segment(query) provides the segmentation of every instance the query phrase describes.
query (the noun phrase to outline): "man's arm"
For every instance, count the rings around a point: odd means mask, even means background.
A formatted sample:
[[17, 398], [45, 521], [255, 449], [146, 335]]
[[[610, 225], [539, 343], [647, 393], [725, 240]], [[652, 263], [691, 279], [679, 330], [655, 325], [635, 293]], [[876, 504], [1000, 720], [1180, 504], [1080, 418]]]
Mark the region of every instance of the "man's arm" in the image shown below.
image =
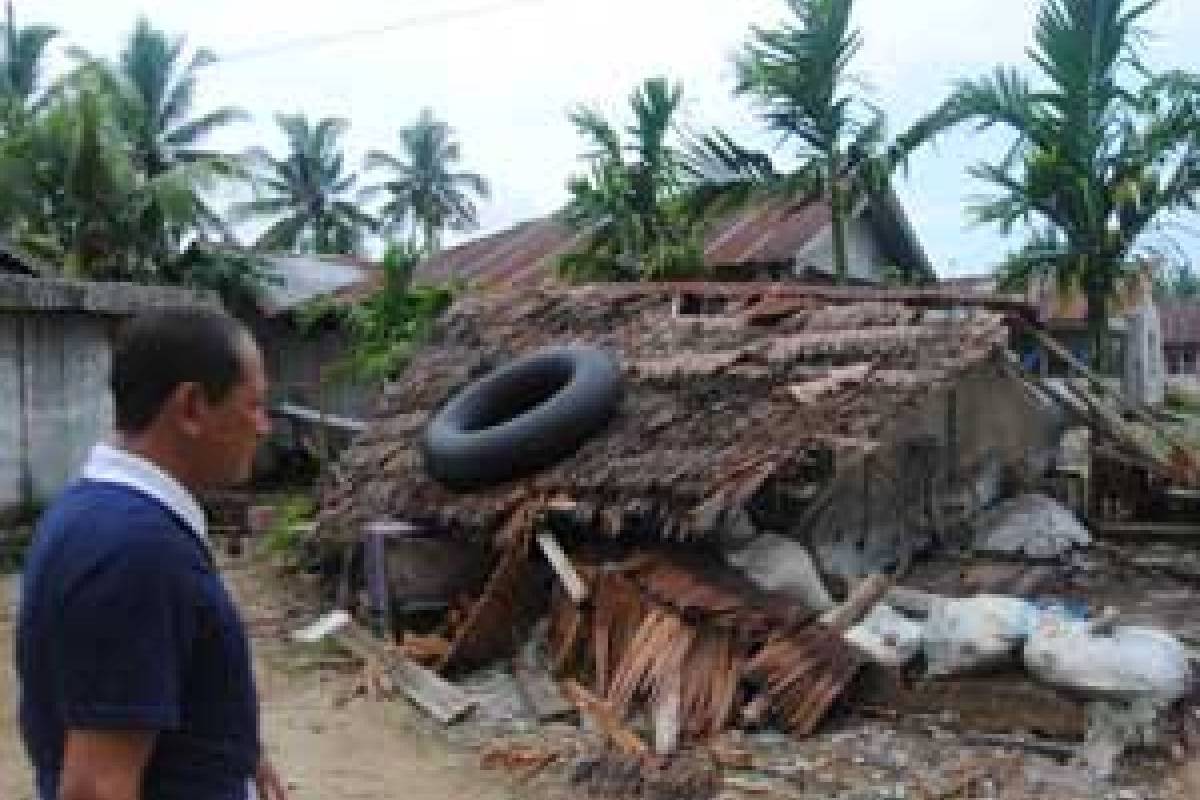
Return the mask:
[[73, 729], [67, 731], [64, 752], [64, 760], [60, 779], [59, 800], [140, 800], [143, 773], [152, 751], [156, 734], [152, 731], [97, 731]]

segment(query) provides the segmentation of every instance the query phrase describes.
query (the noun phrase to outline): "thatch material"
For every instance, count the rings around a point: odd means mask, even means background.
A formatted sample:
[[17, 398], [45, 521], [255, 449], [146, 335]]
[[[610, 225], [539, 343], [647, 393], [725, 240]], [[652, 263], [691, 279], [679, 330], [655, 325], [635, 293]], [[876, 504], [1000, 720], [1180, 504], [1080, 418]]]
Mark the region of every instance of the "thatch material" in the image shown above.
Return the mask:
[[[683, 540], [710, 534], [728, 509], [749, 505], [754, 513], [794, 518], [812, 495], [802, 488], [829, 480], [832, 463], [848, 455], [873, 451], [887, 436], [887, 423], [953, 382], [956, 374], [986, 359], [1007, 337], [1003, 316], [977, 307], [952, 313], [935, 309], [973, 304], [970, 299], [928, 292], [890, 292], [773, 285], [692, 285], [588, 287], [468, 297], [445, 315], [431, 343], [416, 356], [400, 380], [387, 387], [376, 419], [339, 463], [323, 493], [319, 537], [336, 540], [354, 539], [363, 522], [382, 515], [435, 525], [457, 533], [490, 538], [514, 511], [531, 503], [569, 501], [587, 528], [612, 535], [643, 534]], [[466, 384], [516, 356], [542, 346], [582, 341], [616, 350], [624, 367], [626, 389], [621, 408], [606, 430], [565, 461], [528, 479], [473, 494], [455, 494], [430, 479], [423, 468], [418, 439], [431, 414]]]

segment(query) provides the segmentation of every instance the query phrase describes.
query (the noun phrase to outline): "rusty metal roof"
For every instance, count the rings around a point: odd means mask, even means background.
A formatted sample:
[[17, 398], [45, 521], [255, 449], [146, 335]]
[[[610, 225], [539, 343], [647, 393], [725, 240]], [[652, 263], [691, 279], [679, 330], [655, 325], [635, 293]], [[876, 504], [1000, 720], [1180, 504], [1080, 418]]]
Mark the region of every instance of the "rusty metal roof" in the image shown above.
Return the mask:
[[[587, 234], [575, 231], [554, 217], [527, 221], [513, 228], [443, 251], [418, 267], [416, 279], [425, 282], [464, 280], [486, 289], [554, 283], [557, 259], [584, 244]], [[800, 204], [784, 197], [756, 202], [715, 222], [706, 235], [705, 264], [718, 276], [752, 278], [760, 274], [755, 268], [792, 266], [803, 249], [828, 229], [831, 214], [825, 202]], [[893, 231], [888, 240], [904, 241], [900, 248], [919, 270], [929, 272], [928, 263], [896, 204], [881, 203], [868, 214], [873, 225], [884, 225]]]
[[1175, 300], [1159, 303], [1159, 313], [1161, 322], [1163, 342], [1165, 346], [1200, 345], [1200, 301], [1192, 300]]
[[[718, 513], [764, 497], [785, 504], [783, 487], [814, 484], [833, 459], [872, 452], [889, 440], [891, 427], [947, 389], [963, 371], [979, 366], [1008, 341], [1004, 315], [982, 307], [992, 300], [933, 291], [895, 292], [772, 284], [626, 284], [510, 290], [466, 295], [440, 320], [431, 343], [417, 353], [400, 379], [387, 387], [366, 433], [348, 450], [322, 494], [322, 537], [351, 537], [367, 519], [388, 515], [487, 537], [499, 528], [514, 508], [532, 498], [567, 498], [590, 510], [593, 529], [617, 535], [631, 530], [684, 539], [706, 535]], [[429, 417], [463, 386], [516, 356], [542, 346], [584, 341], [619, 353], [627, 386], [620, 410], [604, 432], [588, 441], [575, 455], [530, 478], [477, 493], [455, 494], [433, 481], [424, 470], [419, 441]]]

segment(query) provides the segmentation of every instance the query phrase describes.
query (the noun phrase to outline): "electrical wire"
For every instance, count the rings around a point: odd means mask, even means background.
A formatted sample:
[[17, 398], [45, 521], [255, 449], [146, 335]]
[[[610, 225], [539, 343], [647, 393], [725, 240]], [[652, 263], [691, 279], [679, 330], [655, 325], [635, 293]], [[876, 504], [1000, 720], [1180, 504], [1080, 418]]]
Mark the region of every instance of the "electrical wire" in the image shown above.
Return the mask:
[[411, 16], [380, 26], [361, 28], [326, 34], [318, 34], [286, 40], [269, 45], [219, 54], [217, 64], [226, 64], [267, 57], [301, 48], [311, 48], [324, 46], [362, 37], [381, 35], [401, 30], [463, 19], [470, 19], [489, 15], [523, 6], [543, 4], [550, 0], [506, 0], [478, 6]]

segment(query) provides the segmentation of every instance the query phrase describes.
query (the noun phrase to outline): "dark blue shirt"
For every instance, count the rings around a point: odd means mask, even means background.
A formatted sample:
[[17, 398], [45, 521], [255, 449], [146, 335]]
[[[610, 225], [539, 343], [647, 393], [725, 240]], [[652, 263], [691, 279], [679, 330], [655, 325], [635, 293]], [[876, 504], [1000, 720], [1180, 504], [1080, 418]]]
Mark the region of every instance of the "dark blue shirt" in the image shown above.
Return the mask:
[[204, 544], [169, 509], [144, 494], [117, 484], [82, 481], [66, 489], [40, 521], [24, 574], [16, 650], [21, 689], [20, 722], [25, 745], [36, 770], [41, 800], [56, 799], [67, 729], [158, 731], [157, 739], [143, 779], [143, 800], [243, 800], [258, 759], [257, 702], [245, 629]]

